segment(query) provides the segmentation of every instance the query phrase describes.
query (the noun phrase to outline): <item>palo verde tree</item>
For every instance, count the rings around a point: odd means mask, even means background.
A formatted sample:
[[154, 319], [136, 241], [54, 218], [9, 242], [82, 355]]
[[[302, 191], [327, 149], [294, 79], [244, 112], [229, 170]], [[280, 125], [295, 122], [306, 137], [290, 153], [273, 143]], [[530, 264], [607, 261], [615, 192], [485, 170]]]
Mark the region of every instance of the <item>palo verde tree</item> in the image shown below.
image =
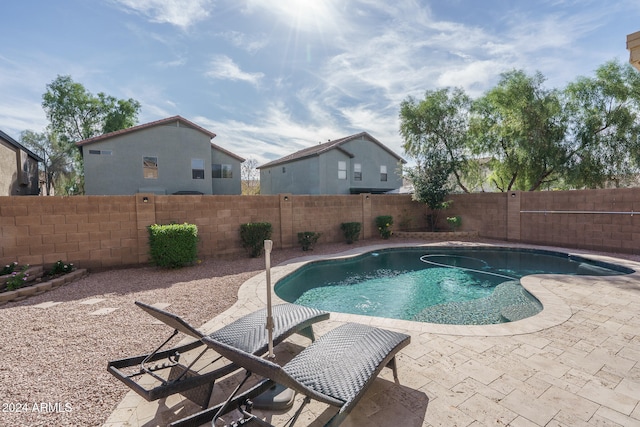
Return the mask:
[[582, 77], [569, 84], [565, 90], [566, 108], [570, 117], [569, 137], [571, 141], [567, 161], [569, 165], [567, 180], [573, 188], [591, 188], [602, 187], [609, 183], [619, 186], [623, 185], [625, 178], [638, 174], [640, 161], [640, 74], [628, 64], [623, 65], [616, 61], [611, 61], [604, 64], [597, 69], [594, 77]]
[[49, 121], [50, 132], [57, 134], [61, 143], [69, 150], [74, 153], [74, 171], [78, 175], [77, 186], [80, 187], [68, 191], [73, 194], [82, 193], [82, 178], [83, 172], [81, 155], [75, 144], [76, 142], [106, 133], [130, 127], [135, 125], [140, 107], [140, 103], [134, 99], [122, 100], [107, 95], [102, 92], [95, 96], [86, 90], [82, 84], [74, 82], [70, 76], [59, 76], [47, 86], [47, 90], [43, 97], [43, 108]]
[[448, 163], [447, 167], [455, 178], [458, 187], [465, 192], [469, 192], [463, 181], [467, 160], [467, 146], [469, 119], [469, 110], [472, 102], [462, 89], [445, 89], [427, 91], [423, 100], [418, 101], [411, 97], [403, 101], [400, 108], [400, 133], [404, 140], [403, 149], [408, 155], [416, 160], [419, 166], [414, 173], [426, 170], [424, 167], [434, 153], [439, 153], [437, 158], [438, 168], [444, 167], [443, 162]]
[[475, 155], [491, 157], [492, 181], [499, 190], [504, 191], [516, 190], [533, 191], [560, 179], [564, 171], [568, 155], [565, 140], [567, 122], [558, 91], [543, 88], [544, 77], [540, 73], [530, 76], [519, 70], [503, 73], [497, 86], [489, 91], [482, 97], [474, 102], [472, 117], [470, 123], [471, 142], [470, 147]]

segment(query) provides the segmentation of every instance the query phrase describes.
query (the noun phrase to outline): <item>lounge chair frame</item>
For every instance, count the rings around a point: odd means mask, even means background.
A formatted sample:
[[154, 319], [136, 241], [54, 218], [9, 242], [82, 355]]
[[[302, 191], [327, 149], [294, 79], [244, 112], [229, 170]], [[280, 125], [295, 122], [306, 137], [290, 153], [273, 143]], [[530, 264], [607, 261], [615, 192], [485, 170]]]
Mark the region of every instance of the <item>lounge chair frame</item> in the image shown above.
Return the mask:
[[[305, 396], [305, 402], [314, 399], [338, 408], [338, 412], [326, 423], [324, 427], [336, 427], [343, 421], [361, 398], [383, 368], [388, 367], [393, 370], [394, 379], [398, 384], [396, 354], [411, 342], [409, 335], [355, 323], [347, 323], [329, 332], [303, 350], [289, 362], [282, 366], [236, 348], [226, 342], [224, 335], [215, 333], [203, 338], [203, 342], [218, 353], [254, 374], [268, 378], [256, 387], [277, 383], [293, 389]], [[253, 396], [251, 391], [235, 398], [226, 406], [218, 405], [171, 424], [172, 427], [196, 426], [211, 420], [229, 410], [235, 409], [232, 405], [244, 405]]]
[[[151, 353], [108, 362], [108, 371], [149, 402], [178, 393], [204, 408], [208, 406], [212, 390], [216, 380], [233, 372], [240, 367], [231, 362], [223, 363], [220, 367], [204, 372], [202, 368], [197, 372], [191, 368], [209, 349], [201, 340], [206, 336], [177, 315], [136, 300], [136, 305], [157, 319], [174, 329], [171, 335]], [[300, 334], [314, 340], [312, 324], [329, 318], [329, 313], [314, 309], [293, 304], [281, 304], [273, 307], [273, 313], [275, 326], [274, 337], [274, 346], [294, 333]], [[241, 318], [215, 332], [226, 335], [236, 347], [257, 355], [263, 354], [267, 351], [266, 310], [262, 309]], [[179, 333], [195, 338], [195, 341], [168, 350], [161, 350]], [[180, 360], [182, 354], [200, 351], [186, 366]], [[152, 386], [143, 385], [145, 381], [141, 381], [145, 376], [155, 379]], [[222, 356], [213, 358], [211, 364], [221, 360]]]

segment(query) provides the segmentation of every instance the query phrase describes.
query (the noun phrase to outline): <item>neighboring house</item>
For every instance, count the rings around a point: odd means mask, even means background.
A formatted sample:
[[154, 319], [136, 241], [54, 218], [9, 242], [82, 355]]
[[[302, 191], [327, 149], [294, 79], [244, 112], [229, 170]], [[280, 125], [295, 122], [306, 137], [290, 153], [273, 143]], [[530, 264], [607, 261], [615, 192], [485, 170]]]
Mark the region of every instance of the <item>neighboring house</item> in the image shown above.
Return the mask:
[[634, 67], [640, 71], [640, 31], [627, 35], [627, 48], [630, 52], [630, 57], [629, 61]]
[[168, 118], [91, 138], [78, 142], [84, 162], [85, 195], [123, 195], [139, 193], [172, 194], [241, 194], [241, 164], [244, 159], [212, 143], [215, 134], [179, 116], [173, 116]]
[[0, 196], [39, 195], [39, 182], [38, 163], [44, 160], [23, 146], [4, 132], [0, 131]]
[[384, 193], [402, 187], [401, 165], [406, 162], [403, 159], [366, 132], [310, 147], [258, 167], [260, 171], [260, 194], [277, 194], [281, 193], [304, 194], [337, 194]]

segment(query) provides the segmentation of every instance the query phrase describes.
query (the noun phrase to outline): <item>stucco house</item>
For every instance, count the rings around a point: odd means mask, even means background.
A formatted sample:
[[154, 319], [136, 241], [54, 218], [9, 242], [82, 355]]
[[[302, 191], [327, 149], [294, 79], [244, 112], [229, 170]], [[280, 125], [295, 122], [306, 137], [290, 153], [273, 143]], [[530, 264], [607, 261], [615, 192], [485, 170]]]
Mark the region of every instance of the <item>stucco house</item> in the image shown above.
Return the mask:
[[0, 196], [39, 195], [39, 179], [38, 164], [44, 160], [26, 148], [14, 139], [4, 132], [0, 130]]
[[401, 165], [406, 161], [365, 131], [357, 134], [304, 149], [258, 167], [260, 171], [260, 194], [278, 194], [282, 193], [301, 194], [338, 194], [383, 193], [402, 187]]
[[126, 195], [138, 193], [173, 194], [241, 194], [241, 164], [245, 159], [212, 143], [215, 134], [180, 116], [175, 116], [110, 133], [77, 142], [84, 160], [85, 188], [85, 195]]
[[629, 61], [634, 67], [640, 71], [640, 31], [627, 35], [627, 48], [630, 52], [630, 57]]

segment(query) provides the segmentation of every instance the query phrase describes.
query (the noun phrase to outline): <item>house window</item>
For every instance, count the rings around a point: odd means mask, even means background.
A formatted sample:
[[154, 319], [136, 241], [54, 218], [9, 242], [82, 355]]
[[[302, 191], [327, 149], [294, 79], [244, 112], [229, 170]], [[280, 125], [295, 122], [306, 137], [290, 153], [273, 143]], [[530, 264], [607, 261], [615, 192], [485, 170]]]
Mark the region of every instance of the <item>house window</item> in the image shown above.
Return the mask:
[[143, 158], [143, 177], [146, 179], [158, 179], [158, 162], [157, 157], [145, 156]]
[[347, 179], [347, 169], [346, 162], [344, 161], [339, 161], [338, 164], [338, 179], [345, 180]]
[[286, 167], [283, 166], [282, 169], [282, 173], [286, 173]]
[[361, 164], [359, 163], [355, 163], [354, 166], [354, 181], [362, 181], [362, 175]]
[[89, 154], [98, 155], [112, 155], [112, 151], [110, 150], [89, 150]]
[[388, 181], [387, 180], [387, 169], [386, 165], [381, 165], [380, 168], [380, 180], [384, 182]]
[[212, 178], [233, 178], [232, 173], [232, 165], [228, 164], [212, 164]]
[[204, 160], [202, 159], [193, 159], [191, 160], [192, 170], [192, 179], [204, 179], [205, 175], [204, 170]]

